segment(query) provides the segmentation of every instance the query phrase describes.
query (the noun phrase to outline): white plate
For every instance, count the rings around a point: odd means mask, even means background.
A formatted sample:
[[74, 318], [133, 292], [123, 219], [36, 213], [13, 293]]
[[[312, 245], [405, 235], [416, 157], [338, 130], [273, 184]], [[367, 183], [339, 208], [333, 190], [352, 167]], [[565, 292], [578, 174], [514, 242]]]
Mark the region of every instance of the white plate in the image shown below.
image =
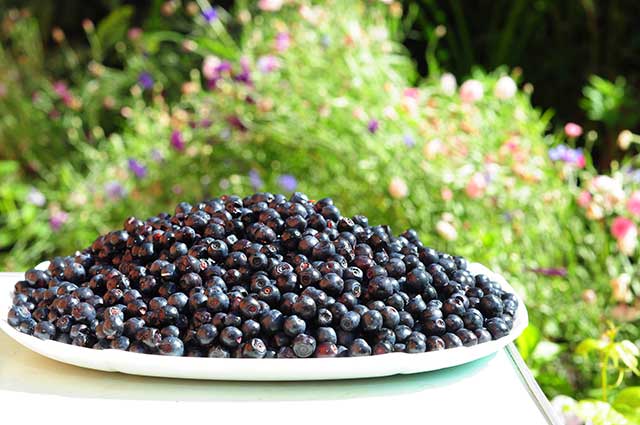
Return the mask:
[[[14, 277], [1, 276], [0, 284], [0, 328], [19, 343], [35, 352], [52, 359], [81, 367], [111, 372], [120, 372], [129, 374], [162, 377], [196, 379], [251, 381], [283, 381], [349, 379], [426, 372], [464, 364], [487, 356], [498, 351], [517, 338], [528, 325], [528, 314], [521, 298], [514, 319], [514, 326], [507, 337], [470, 347], [462, 347], [418, 354], [397, 353], [357, 358], [263, 359], [231, 359], [172, 357], [134, 353], [117, 350], [97, 350], [51, 341], [45, 341], [19, 332], [8, 324], [7, 315], [12, 303]], [[503, 277], [476, 263], [472, 263], [469, 268], [473, 274], [484, 273], [500, 283], [504, 290], [515, 292]]]

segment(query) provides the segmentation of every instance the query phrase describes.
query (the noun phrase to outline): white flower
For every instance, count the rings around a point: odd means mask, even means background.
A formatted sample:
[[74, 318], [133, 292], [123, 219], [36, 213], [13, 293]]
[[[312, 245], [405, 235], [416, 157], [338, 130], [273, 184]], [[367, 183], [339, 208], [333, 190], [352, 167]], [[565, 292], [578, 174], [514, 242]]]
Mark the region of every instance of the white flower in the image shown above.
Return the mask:
[[482, 83], [473, 79], [471, 79], [464, 82], [460, 88], [460, 96], [463, 102], [470, 103], [475, 102], [483, 98], [484, 93], [484, 89]]
[[43, 206], [46, 202], [46, 198], [45, 198], [44, 194], [35, 188], [31, 188], [28, 194], [27, 193], [26, 201], [31, 204], [39, 207]]
[[516, 95], [517, 89], [516, 84], [512, 78], [508, 76], [503, 76], [499, 78], [494, 88], [494, 95], [499, 99], [505, 100], [511, 98]]
[[456, 78], [452, 73], [446, 73], [441, 76], [440, 81], [440, 87], [443, 92], [447, 95], [452, 96], [456, 91], [457, 87], [457, 83]]
[[441, 219], [436, 225], [436, 230], [440, 236], [444, 239], [448, 241], [452, 241], [457, 239], [458, 235], [457, 231], [453, 225], [447, 221]]
[[618, 239], [617, 242], [618, 249], [625, 255], [629, 256], [633, 255], [638, 243], [638, 238], [637, 229], [633, 226], [623, 237]]
[[203, 76], [208, 80], [212, 80], [216, 78], [218, 73], [218, 68], [221, 63], [221, 61], [218, 57], [214, 56], [208, 56], [203, 60], [202, 70]]
[[631, 281], [631, 277], [628, 273], [624, 273], [619, 276], [615, 278], [610, 281], [610, 285], [612, 290], [612, 294], [614, 299], [619, 302], [627, 302], [630, 298], [631, 294], [629, 288]]
[[617, 140], [618, 144], [622, 150], [627, 150], [633, 141], [634, 136], [632, 132], [628, 130], [623, 130], [623, 131], [619, 133]]

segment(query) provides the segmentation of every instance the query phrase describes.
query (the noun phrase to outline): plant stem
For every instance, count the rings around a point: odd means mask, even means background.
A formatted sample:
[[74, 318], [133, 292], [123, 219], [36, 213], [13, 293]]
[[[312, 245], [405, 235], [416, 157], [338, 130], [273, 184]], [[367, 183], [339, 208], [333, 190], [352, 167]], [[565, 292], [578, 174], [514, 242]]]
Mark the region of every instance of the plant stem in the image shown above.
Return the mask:
[[601, 368], [601, 376], [602, 394], [602, 398], [604, 402], [607, 402], [607, 370], [608, 358], [609, 358], [608, 354], [601, 354], [601, 356], [603, 356]]

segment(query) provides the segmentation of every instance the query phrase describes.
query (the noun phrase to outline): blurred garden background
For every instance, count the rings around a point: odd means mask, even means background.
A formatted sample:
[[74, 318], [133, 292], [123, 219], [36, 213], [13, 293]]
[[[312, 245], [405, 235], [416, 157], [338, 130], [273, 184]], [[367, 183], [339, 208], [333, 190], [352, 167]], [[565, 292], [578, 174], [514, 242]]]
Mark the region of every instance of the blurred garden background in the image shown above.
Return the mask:
[[222, 2], [158, 0], [136, 3], [118, 0], [0, 1], [0, 271], [23, 270], [52, 255], [70, 253], [91, 243], [98, 234], [120, 226], [127, 216], [144, 217], [172, 209], [179, 200], [195, 201], [225, 193], [249, 194], [256, 191], [305, 192], [312, 198], [331, 196], [346, 214], [367, 214], [374, 222], [390, 224], [395, 232], [414, 227], [428, 245], [477, 260], [504, 274], [524, 295], [532, 323], [517, 345], [546, 394], [571, 423], [640, 424], [639, 344], [640, 340], [640, 286], [638, 235], [640, 216], [640, 32], [634, 31], [640, 12], [640, 3], [630, 0], [603, 2], [588, 0], [551, 1], [365, 0], [343, 1], [271, 0]]

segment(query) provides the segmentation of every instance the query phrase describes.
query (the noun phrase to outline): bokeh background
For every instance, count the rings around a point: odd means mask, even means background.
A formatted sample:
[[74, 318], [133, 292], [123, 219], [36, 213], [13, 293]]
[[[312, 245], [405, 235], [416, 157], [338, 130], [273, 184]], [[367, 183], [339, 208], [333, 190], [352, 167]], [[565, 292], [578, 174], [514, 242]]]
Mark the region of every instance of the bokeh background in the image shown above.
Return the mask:
[[634, 30], [640, 15], [640, 3], [630, 0], [599, 2], [591, 0], [502, 0], [342, 1], [272, 0], [223, 2], [159, 0], [145, 2], [64, 0], [54, 1], [0, 1], [0, 270], [23, 270], [52, 255], [69, 254], [91, 243], [98, 234], [120, 226], [127, 216], [144, 217], [171, 210], [180, 199], [192, 202], [226, 193], [247, 194], [257, 191], [306, 192], [312, 198], [333, 197], [345, 214], [368, 214], [372, 222], [390, 224], [396, 233], [412, 226], [429, 245], [479, 261], [504, 274], [524, 295], [532, 323], [517, 345], [547, 395], [571, 423], [640, 423], [639, 351], [640, 283], [637, 267], [640, 214], [639, 126], [640, 33]]

